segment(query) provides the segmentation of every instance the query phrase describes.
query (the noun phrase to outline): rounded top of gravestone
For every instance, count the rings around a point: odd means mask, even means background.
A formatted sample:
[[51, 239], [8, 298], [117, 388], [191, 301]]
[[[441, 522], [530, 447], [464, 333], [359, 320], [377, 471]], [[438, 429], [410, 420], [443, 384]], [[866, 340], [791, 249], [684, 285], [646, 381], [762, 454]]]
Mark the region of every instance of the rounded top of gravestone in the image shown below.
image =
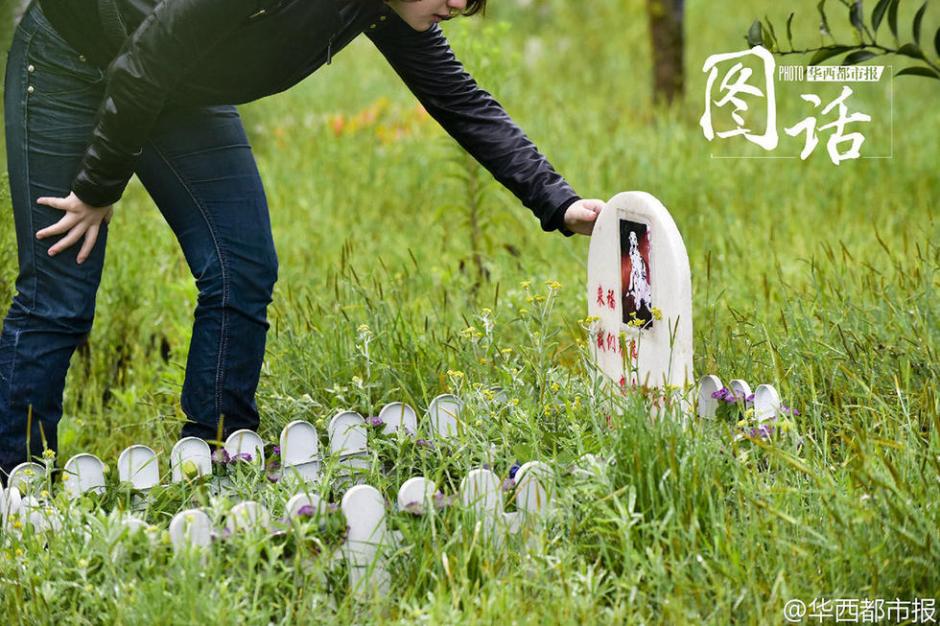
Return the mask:
[[230, 434], [224, 443], [224, 448], [231, 459], [249, 462], [263, 466], [265, 461], [264, 454], [264, 443], [262, 439], [256, 432], [249, 429], [240, 429]]
[[135, 489], [146, 490], [160, 483], [157, 454], [149, 447], [141, 444], [135, 444], [125, 449], [119, 457], [118, 462], [119, 477], [122, 482], [130, 482]]
[[62, 480], [65, 488], [71, 499], [90, 491], [101, 493], [105, 490], [105, 465], [97, 456], [86, 453], [80, 453], [70, 458], [63, 467]]
[[287, 424], [283, 429], [280, 436], [280, 452], [283, 466], [292, 466], [317, 460], [319, 456], [319, 436], [315, 427], [306, 420], [296, 420]]
[[718, 405], [718, 399], [713, 395], [722, 389], [723, 385], [720, 379], [714, 375], [705, 375], [699, 381], [698, 415], [702, 418], [714, 418]]
[[417, 431], [417, 415], [414, 409], [408, 404], [401, 402], [392, 402], [384, 406], [379, 413], [378, 418], [382, 421], [383, 427], [383, 433], [390, 434], [397, 432], [404, 432], [410, 435], [415, 435]]
[[430, 510], [432, 501], [437, 488], [433, 481], [424, 477], [414, 477], [409, 479], [400, 487], [397, 498], [397, 503], [399, 510], [419, 514]]
[[352, 411], [341, 411], [331, 419], [328, 428], [331, 452], [340, 455], [359, 454], [367, 449], [367, 439], [366, 422], [360, 413]]
[[470, 471], [460, 484], [460, 498], [464, 506], [480, 511], [502, 512], [503, 508], [501, 486], [499, 478], [490, 470], [481, 468]]
[[179, 482], [192, 479], [211, 474], [211, 451], [207, 442], [198, 437], [187, 437], [178, 441], [174, 446], [171, 452], [172, 482]]
[[459, 431], [460, 414], [464, 403], [457, 397], [451, 394], [441, 394], [433, 399], [430, 403], [427, 411], [431, 426], [431, 430], [435, 437], [444, 438], [456, 436]]
[[35, 462], [25, 462], [18, 465], [12, 469], [8, 477], [8, 486], [17, 488], [22, 495], [26, 495], [39, 492], [43, 487], [45, 479], [45, 467]]
[[174, 550], [178, 552], [185, 549], [206, 547], [210, 545], [212, 538], [212, 524], [208, 515], [202, 509], [190, 509], [179, 512], [172, 518], [169, 528], [169, 534]]

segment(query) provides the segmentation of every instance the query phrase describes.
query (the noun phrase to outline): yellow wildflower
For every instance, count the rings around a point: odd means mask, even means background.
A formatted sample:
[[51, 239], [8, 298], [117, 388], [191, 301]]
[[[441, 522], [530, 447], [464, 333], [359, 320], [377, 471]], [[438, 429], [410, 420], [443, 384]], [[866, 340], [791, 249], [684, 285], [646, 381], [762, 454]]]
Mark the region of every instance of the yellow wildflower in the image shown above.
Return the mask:
[[661, 309], [657, 307], [652, 307], [651, 311], [653, 316], [655, 320], [661, 320], [663, 316]]

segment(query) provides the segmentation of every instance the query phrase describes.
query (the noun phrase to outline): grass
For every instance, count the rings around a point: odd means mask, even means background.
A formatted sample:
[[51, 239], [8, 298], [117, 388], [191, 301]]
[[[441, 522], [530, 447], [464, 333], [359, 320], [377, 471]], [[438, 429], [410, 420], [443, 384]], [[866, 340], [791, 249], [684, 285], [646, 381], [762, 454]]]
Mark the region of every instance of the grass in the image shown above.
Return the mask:
[[[301, 623], [314, 621], [414, 623], [779, 623], [787, 599], [935, 597], [940, 586], [940, 413], [938, 196], [940, 121], [929, 113], [938, 95], [936, 82], [904, 77], [896, 81], [894, 159], [830, 163], [821, 150], [807, 161], [716, 160], [698, 125], [705, 56], [743, 48], [742, 34], [767, 3], [721, 13], [699, 2], [688, 6], [688, 90], [684, 103], [666, 112], [650, 108], [644, 3], [597, 0], [588, 12], [577, 2], [538, 3], [493, 2], [488, 19], [447, 25], [457, 51], [582, 195], [607, 198], [624, 189], [648, 189], [669, 207], [684, 237], [692, 266], [696, 373], [772, 383], [800, 414], [793, 422], [804, 445], [782, 440], [759, 448], [733, 441], [732, 423], [650, 421], [641, 400], [629, 399], [619, 416], [595, 394], [584, 366], [585, 264], [588, 240], [543, 234], [527, 211], [485, 176], [427, 119], [367, 41], [357, 42], [313, 78], [290, 92], [241, 109], [267, 189], [281, 267], [259, 396], [263, 436], [272, 442], [286, 422], [301, 417], [323, 427], [335, 410], [350, 408], [373, 416], [386, 401], [405, 400], [420, 408], [437, 393], [455, 391], [467, 400], [472, 429], [456, 447], [429, 452], [391, 442], [379, 444], [367, 480], [390, 498], [412, 473], [426, 473], [451, 494], [466, 471], [485, 462], [503, 477], [513, 462], [540, 458], [558, 469], [559, 499], [555, 514], [532, 533], [531, 546], [516, 540], [500, 550], [479, 541], [472, 522], [456, 508], [432, 518], [390, 517], [408, 539], [393, 557], [391, 597], [361, 606], [350, 599], [340, 577], [311, 553], [312, 540], [244, 538], [217, 545], [204, 560], [174, 556], [163, 536], [170, 516], [182, 506], [207, 501], [199, 488], [166, 489], [143, 514], [154, 536], [113, 542], [118, 490], [105, 502], [85, 502], [71, 514], [99, 528], [87, 539], [75, 520], [54, 537], [0, 538], [0, 608], [10, 623]], [[136, 182], [117, 210], [90, 344], [73, 358], [60, 433], [60, 458], [91, 451], [109, 463], [130, 443], [149, 443], [166, 459], [182, 422], [178, 402], [196, 292], [170, 231]], [[0, 297], [9, 300], [17, 266], [10, 210], [0, 212]], [[240, 484], [242, 495], [262, 498], [278, 516], [287, 488], [248, 474]], [[610, 461], [594, 475], [571, 474], [567, 469], [585, 452]], [[812, 32], [814, 3], [805, 2], [793, 31]], [[501, 387], [516, 404], [493, 404], [492, 387]], [[781, 117], [807, 113], [797, 103], [781, 103]], [[939, 14], [929, 10], [924, 32], [935, 31]], [[478, 287], [477, 254], [488, 276]]]

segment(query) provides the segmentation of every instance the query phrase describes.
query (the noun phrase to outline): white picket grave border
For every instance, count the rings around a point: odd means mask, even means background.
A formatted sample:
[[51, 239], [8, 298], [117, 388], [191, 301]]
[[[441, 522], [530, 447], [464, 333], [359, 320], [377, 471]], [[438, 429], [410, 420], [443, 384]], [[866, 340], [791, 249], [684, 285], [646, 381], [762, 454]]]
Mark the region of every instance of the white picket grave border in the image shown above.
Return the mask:
[[[400, 544], [403, 535], [387, 530], [385, 498], [373, 486], [359, 484], [348, 487], [339, 506], [347, 522], [347, 538], [333, 557], [347, 559], [350, 587], [357, 595], [389, 593], [390, 577], [382, 557], [385, 548]], [[479, 518], [487, 533], [500, 543], [505, 535], [518, 532], [527, 521], [549, 509], [553, 492], [550, 468], [545, 463], [529, 462], [518, 468], [513, 499], [517, 511], [505, 512], [502, 482], [490, 469], [472, 469], [460, 485], [459, 501]], [[214, 538], [245, 532], [274, 533], [269, 510], [257, 502], [248, 500], [235, 503], [224, 518], [224, 527], [217, 532], [207, 511], [198, 508], [181, 511], [172, 517], [168, 531], [174, 552], [209, 548]], [[40, 488], [45, 485], [45, 466], [35, 463], [23, 463], [12, 471], [8, 488], [0, 492], [0, 529], [11, 531], [10, 520], [16, 516], [39, 532], [61, 529], [62, 515], [39, 499]], [[285, 426], [279, 439], [284, 476], [299, 476], [301, 489], [320, 480], [321, 463], [328, 458], [319, 454], [319, 436], [313, 425], [300, 419]], [[369, 462], [367, 421], [358, 413], [340, 410], [329, 422], [329, 454], [353, 470]], [[123, 451], [118, 460], [119, 478], [143, 493], [160, 483], [159, 456], [148, 446], [134, 444]], [[70, 499], [104, 490], [106, 466], [97, 456], [81, 452], [68, 460], [64, 467], [64, 488]], [[170, 453], [170, 472], [173, 483], [211, 474], [211, 456], [207, 443], [199, 439], [185, 438], [177, 442]], [[426, 419], [431, 440], [444, 440], [464, 431], [460, 418], [463, 402], [455, 396], [443, 393], [429, 403]], [[402, 483], [396, 497], [397, 509], [422, 516], [434, 510], [437, 487], [433, 481], [419, 475]], [[380, 410], [383, 434], [419, 435], [416, 411], [406, 404], [394, 402]], [[263, 462], [263, 440], [253, 431], [241, 430], [229, 437], [223, 447], [232, 458], [247, 451], [252, 463]], [[305, 490], [296, 492], [287, 502], [284, 509], [288, 520], [310, 512], [323, 515], [328, 505], [320, 497]], [[144, 520], [125, 514], [119, 519], [130, 535], [148, 527]]]
[[[390, 577], [383, 556], [384, 550], [402, 544], [402, 534], [389, 531], [386, 521], [387, 510], [384, 498], [378, 490], [368, 485], [354, 485], [342, 496], [340, 508], [347, 522], [347, 537], [332, 558], [345, 558], [348, 567], [350, 589], [358, 596], [389, 593]], [[553, 476], [549, 466], [541, 462], [530, 462], [521, 466], [516, 475], [516, 487], [513, 497], [517, 511], [504, 512], [505, 495], [499, 478], [491, 470], [483, 468], [471, 470], [460, 485], [460, 503], [468, 510], [473, 512], [483, 526], [485, 535], [500, 546], [507, 535], [517, 533], [528, 523], [549, 511], [553, 495]], [[213, 528], [208, 514], [200, 509], [192, 509], [175, 514], [170, 524], [170, 537], [175, 552], [209, 547], [213, 537], [220, 535]], [[229, 535], [239, 532], [272, 532], [271, 516], [263, 505], [253, 501], [243, 501], [234, 505], [225, 517], [225, 530]], [[427, 514], [434, 509], [434, 500], [437, 489], [433, 481], [422, 476], [409, 478], [399, 489], [396, 503], [399, 510], [418, 515]], [[284, 505], [287, 519], [296, 518], [303, 514], [304, 507], [311, 507], [315, 516], [325, 514], [327, 505], [316, 494], [296, 493]]]
[[[283, 477], [301, 483], [316, 483], [320, 478], [320, 471], [326, 458], [320, 452], [319, 435], [314, 425], [304, 420], [296, 420], [284, 426], [279, 438]], [[347, 470], [345, 476], [349, 478], [369, 468], [368, 423], [358, 412], [340, 411], [331, 419], [328, 430], [330, 455], [334, 455]], [[46, 466], [29, 460], [18, 465], [11, 471], [0, 501], [4, 511], [16, 510], [37, 519], [34, 511], [43, 507], [48, 495], [41, 495], [46, 484]], [[143, 495], [135, 499], [135, 509], [145, 504], [147, 491], [161, 483], [159, 456], [148, 445], [134, 444], [122, 451], [117, 462], [120, 481], [128, 483]], [[174, 483], [212, 475], [212, 460], [210, 446], [201, 438], [187, 437], [176, 442], [170, 454], [170, 480]], [[101, 459], [90, 453], [79, 453], [68, 459], [63, 467], [63, 488], [71, 500], [89, 492], [104, 492], [107, 467]], [[430, 439], [442, 440], [456, 435], [463, 402], [452, 394], [440, 394], [429, 403], [425, 421]], [[255, 431], [244, 429], [233, 432], [222, 446], [231, 459], [248, 462], [239, 455], [250, 454], [250, 462], [258, 466], [264, 465], [264, 441]], [[379, 413], [384, 433], [400, 432], [410, 437], [419, 433], [417, 415], [413, 407], [403, 402], [392, 402], [384, 406]], [[225, 492], [229, 484], [226, 479], [213, 482], [213, 488], [218, 492]]]
[[[753, 393], [753, 399], [752, 403], [755, 420], [760, 423], [773, 420], [783, 415], [782, 404], [779, 395], [774, 386], [767, 384], [760, 384]], [[699, 417], [708, 419], [714, 418], [720, 401], [711, 395], [725, 387], [718, 376], [709, 374], [702, 377], [699, 381], [697, 412]], [[742, 403], [752, 395], [750, 386], [745, 380], [735, 379], [730, 381], [727, 387]]]
[[197, 437], [187, 437], [178, 441], [172, 449], [170, 457], [172, 480], [175, 484], [189, 479], [211, 475], [212, 471], [211, 464], [211, 450], [207, 442]]

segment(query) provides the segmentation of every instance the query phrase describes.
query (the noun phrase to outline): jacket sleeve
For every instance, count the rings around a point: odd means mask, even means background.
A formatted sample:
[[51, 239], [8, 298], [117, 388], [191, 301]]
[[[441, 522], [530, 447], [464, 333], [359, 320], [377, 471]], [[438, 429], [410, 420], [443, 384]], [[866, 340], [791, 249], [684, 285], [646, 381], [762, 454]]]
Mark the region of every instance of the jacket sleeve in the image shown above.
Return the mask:
[[257, 8], [259, 0], [175, 0], [160, 2], [153, 11], [127, 39], [108, 70], [105, 94], [97, 114], [97, 122], [71, 189], [82, 201], [92, 206], [107, 206], [119, 200], [133, 172], [136, 159], [166, 101], [168, 93], [188, 67], [215, 43], [233, 30]]
[[564, 227], [564, 215], [567, 208], [580, 198], [490, 94], [479, 87], [457, 59], [440, 28], [436, 25], [424, 32], [415, 31], [392, 12], [379, 27], [365, 32], [430, 114], [463, 148], [492, 173], [494, 177], [536, 215], [545, 231], [559, 230], [568, 237], [574, 234]]

